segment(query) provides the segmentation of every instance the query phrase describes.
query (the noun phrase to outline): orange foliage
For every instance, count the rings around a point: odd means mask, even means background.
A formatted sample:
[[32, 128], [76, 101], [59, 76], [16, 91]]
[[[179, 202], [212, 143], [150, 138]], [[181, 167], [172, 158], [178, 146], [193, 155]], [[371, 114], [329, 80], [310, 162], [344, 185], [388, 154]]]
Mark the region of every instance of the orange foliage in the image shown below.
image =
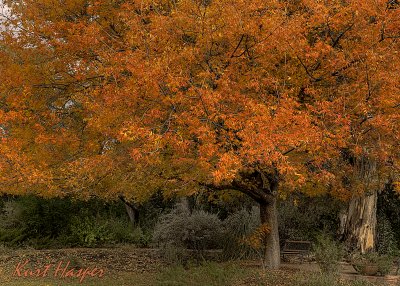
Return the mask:
[[342, 180], [353, 171], [350, 163], [342, 162], [343, 151], [375, 163], [381, 181], [399, 170], [400, 80], [398, 75], [400, 39], [400, 8], [385, 1], [326, 1], [196, 0], [92, 1], [14, 0], [8, 1], [13, 13], [2, 33], [0, 84], [0, 126], [4, 126], [0, 151], [0, 162], [3, 192], [22, 192], [36, 190], [40, 193], [74, 193], [85, 196], [94, 193], [106, 197], [120, 194], [140, 198], [169, 182], [169, 191], [184, 188], [189, 191], [196, 185], [231, 185], [236, 180], [246, 181], [256, 173], [260, 174], [265, 188], [264, 175], [275, 174], [281, 183], [281, 189], [290, 190], [302, 187], [309, 193], [330, 191], [337, 196], [345, 198], [351, 195]]
[[263, 251], [263, 247], [265, 247], [266, 243], [265, 244], [266, 238], [271, 231], [271, 228], [266, 224], [262, 224], [250, 235], [249, 236], [244, 238], [242, 242], [248, 245], [255, 250], [259, 251]]

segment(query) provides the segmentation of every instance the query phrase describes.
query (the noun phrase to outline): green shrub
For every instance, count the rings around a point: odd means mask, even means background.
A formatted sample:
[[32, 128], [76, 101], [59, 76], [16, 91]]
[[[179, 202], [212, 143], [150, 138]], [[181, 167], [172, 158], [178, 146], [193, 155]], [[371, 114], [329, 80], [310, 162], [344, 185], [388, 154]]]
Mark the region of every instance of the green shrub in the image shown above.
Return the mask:
[[243, 243], [243, 239], [244, 239], [254, 232], [260, 224], [259, 207], [253, 207], [250, 211], [243, 209], [232, 214], [227, 217], [223, 222], [224, 226], [224, 234], [223, 253], [222, 255], [224, 259], [251, 258], [257, 255], [256, 251], [247, 244]]
[[21, 225], [26, 231], [29, 238], [40, 237], [46, 237], [55, 238], [61, 234], [64, 229], [68, 227], [72, 213], [74, 213], [73, 206], [69, 201], [69, 200], [57, 198], [51, 199], [45, 199], [34, 196], [25, 196], [17, 198], [14, 202], [20, 210], [18, 218], [17, 218]]
[[378, 271], [381, 276], [383, 276], [388, 275], [391, 271], [393, 267], [393, 259], [391, 256], [387, 255], [382, 255], [378, 257], [377, 261]]
[[117, 243], [135, 243], [135, 240], [133, 228], [131, 224], [128, 220], [121, 218], [119, 218], [114, 216], [110, 216], [108, 217], [104, 217], [99, 221], [103, 223], [104, 223], [106, 229], [107, 229], [111, 236], [110, 241]]
[[23, 225], [22, 216], [22, 211], [23, 211], [21, 206], [17, 201], [12, 200], [3, 202], [0, 224], [2, 228], [13, 228], [20, 227]]
[[342, 203], [329, 196], [308, 197], [298, 194], [290, 195], [286, 200], [279, 201], [278, 211], [279, 229], [280, 237], [282, 241], [287, 240], [314, 240], [322, 228], [327, 231], [332, 235], [336, 233], [339, 225], [338, 217], [338, 213], [341, 208]]
[[317, 240], [314, 246], [313, 253], [314, 251], [315, 258], [323, 273], [335, 273], [339, 271], [339, 264], [342, 259], [344, 255], [344, 251], [342, 245], [337, 242], [330, 236], [324, 233], [317, 236]]
[[396, 235], [393, 229], [390, 221], [387, 217], [383, 212], [379, 212], [377, 219], [377, 250], [379, 254], [386, 255], [394, 255], [399, 252], [397, 244]]
[[[101, 200], [79, 201], [72, 200], [68, 198], [60, 198], [46, 199], [33, 196], [26, 196], [14, 198], [4, 198], [1, 204], [3, 208], [0, 214], [0, 241], [8, 246], [21, 246], [19, 245], [31, 246], [35, 248], [44, 248], [74, 246], [95, 246], [106, 243], [114, 243], [123, 242], [128, 243], [135, 242], [133, 231], [124, 207], [122, 203], [118, 202], [114, 203], [107, 203]], [[141, 240], [140, 244], [147, 244], [146, 240], [150, 240], [146, 233]]]
[[369, 274], [363, 272], [364, 270], [364, 266], [369, 265], [375, 265], [377, 270], [376, 270], [378, 274], [382, 276], [386, 275], [390, 273], [393, 267], [393, 257], [388, 255], [380, 255], [377, 253], [372, 253], [362, 254], [356, 253], [352, 255], [351, 260], [353, 266], [359, 273], [364, 274]]
[[400, 245], [400, 207], [399, 209], [400, 201], [400, 194], [395, 190], [395, 186], [392, 182], [388, 182], [385, 186], [383, 190], [378, 196], [377, 209], [379, 210], [377, 220], [377, 249], [379, 253], [384, 254], [390, 254], [393, 245], [397, 249]]
[[143, 231], [141, 227], [139, 226], [135, 228], [132, 233], [132, 240], [131, 242], [139, 246], [140, 247], [149, 247], [152, 240], [152, 234], [149, 232], [147, 232]]
[[208, 213], [201, 210], [196, 210], [191, 213], [186, 209], [180, 205], [169, 213], [161, 216], [159, 221], [156, 226], [153, 237], [156, 242], [163, 245], [171, 244], [176, 246], [199, 251], [202, 251], [206, 249], [215, 249], [221, 247], [221, 237], [223, 232], [222, 223], [217, 215]]
[[2, 212], [0, 216], [0, 241], [9, 246], [13, 246], [22, 244], [28, 237], [30, 233], [28, 227], [25, 223], [23, 213], [23, 209], [19, 203], [15, 201], [12, 200], [3, 202], [3, 207]]
[[113, 237], [107, 226], [107, 222], [102, 221], [93, 217], [84, 217], [82, 218], [78, 217], [74, 217], [73, 221], [71, 225], [71, 234], [74, 239], [80, 243], [78, 244], [89, 247], [92, 247], [112, 241]]

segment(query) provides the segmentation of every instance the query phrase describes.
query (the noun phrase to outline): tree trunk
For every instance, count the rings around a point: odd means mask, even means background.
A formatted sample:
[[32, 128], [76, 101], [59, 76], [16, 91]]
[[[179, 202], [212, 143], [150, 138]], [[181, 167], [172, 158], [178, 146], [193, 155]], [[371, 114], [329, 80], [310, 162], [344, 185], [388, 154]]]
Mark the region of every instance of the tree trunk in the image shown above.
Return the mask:
[[265, 239], [265, 251], [264, 255], [265, 263], [265, 267], [268, 269], [278, 269], [280, 266], [280, 247], [279, 240], [278, 223], [278, 219], [276, 201], [276, 196], [271, 201], [267, 202], [259, 202], [260, 206], [260, 215], [261, 223], [266, 225], [270, 228], [270, 232], [266, 234]]
[[139, 211], [137, 207], [132, 203], [126, 200], [123, 196], [119, 196], [120, 200], [124, 203], [125, 207], [131, 223], [134, 228], [137, 226], [139, 217]]
[[188, 211], [186, 212], [191, 213], [191, 207], [190, 209], [189, 199], [186, 197], [181, 197], [178, 199], [177, 206], [178, 207], [179, 207], [183, 210]]
[[357, 250], [362, 253], [366, 253], [375, 250], [376, 238], [376, 223], [377, 201], [377, 191], [373, 192], [373, 193], [354, 198], [350, 202], [346, 213], [341, 216], [341, 229], [344, 240], [352, 250]]
[[128, 215], [130, 219], [131, 223], [133, 227], [136, 227], [138, 223], [138, 219], [139, 213], [137, 208], [136, 208], [131, 204], [125, 203], [125, 207]]

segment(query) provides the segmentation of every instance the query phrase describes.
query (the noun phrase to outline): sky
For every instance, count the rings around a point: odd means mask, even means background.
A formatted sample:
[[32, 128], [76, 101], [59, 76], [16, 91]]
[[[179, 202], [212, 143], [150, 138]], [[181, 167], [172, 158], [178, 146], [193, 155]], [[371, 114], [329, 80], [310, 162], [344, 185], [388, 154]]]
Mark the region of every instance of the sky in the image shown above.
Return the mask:
[[9, 17], [11, 13], [10, 14], [10, 9], [4, 4], [3, 3], [4, 0], [0, 0], [0, 31], [4, 30], [3, 29], [3, 25], [2, 24], [5, 18], [3, 17], [5, 16]]
[[0, 0], [0, 30], [2, 30], [2, 26], [1, 24], [3, 20], [3, 16], [1, 16], [7, 12], [6, 6], [5, 8], [2, 0]]
[[3, 0], [0, 0], [0, 25], [2, 20], [3, 20], [3, 15], [8, 15], [9, 13], [9, 11], [7, 7], [3, 4]]

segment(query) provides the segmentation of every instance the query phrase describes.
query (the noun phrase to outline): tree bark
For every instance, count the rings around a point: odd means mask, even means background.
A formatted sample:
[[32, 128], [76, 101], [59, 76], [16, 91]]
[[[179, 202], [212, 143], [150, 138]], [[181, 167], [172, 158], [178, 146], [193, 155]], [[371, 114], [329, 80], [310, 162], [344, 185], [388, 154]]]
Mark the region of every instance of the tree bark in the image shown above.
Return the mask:
[[125, 203], [125, 207], [131, 223], [133, 227], [136, 227], [138, 223], [139, 212], [137, 208], [133, 207], [132, 204], [129, 204]]
[[350, 201], [346, 214], [342, 214], [341, 221], [342, 238], [350, 248], [350, 249], [359, 251], [362, 253], [370, 252], [375, 250], [376, 242], [376, 230], [377, 196], [377, 191], [369, 194], [354, 198]]
[[266, 269], [279, 269], [280, 265], [280, 246], [279, 242], [278, 219], [276, 201], [275, 195], [270, 201], [266, 202], [259, 202], [260, 206], [260, 215], [261, 223], [266, 225], [270, 228], [270, 232], [266, 234], [265, 239], [265, 246], [264, 261]]
[[181, 197], [178, 199], [177, 206], [181, 208], [189, 213], [191, 213], [191, 210], [188, 198], [186, 197]]
[[125, 208], [126, 210], [131, 223], [134, 228], [138, 225], [139, 215], [139, 211], [137, 207], [133, 204], [126, 200], [124, 197], [120, 196], [119, 198], [124, 202]]

